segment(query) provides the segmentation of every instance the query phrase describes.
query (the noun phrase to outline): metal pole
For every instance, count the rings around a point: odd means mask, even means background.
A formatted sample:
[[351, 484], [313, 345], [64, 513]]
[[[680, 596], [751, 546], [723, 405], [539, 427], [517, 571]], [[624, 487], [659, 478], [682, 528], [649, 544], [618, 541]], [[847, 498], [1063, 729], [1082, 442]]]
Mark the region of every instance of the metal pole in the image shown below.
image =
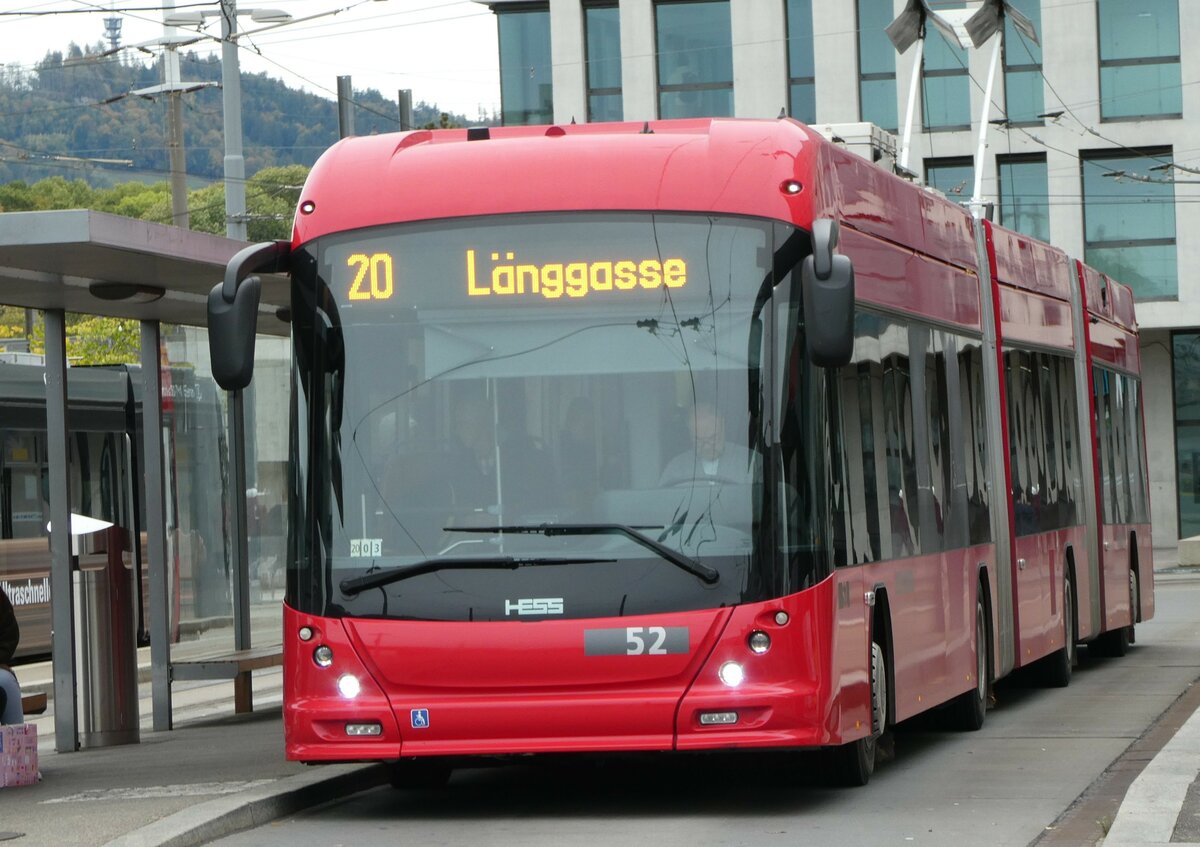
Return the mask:
[[153, 727], [156, 732], [172, 729], [172, 704], [170, 682], [169, 576], [166, 558], [165, 517], [165, 477], [163, 444], [162, 385], [160, 362], [160, 327], [156, 320], [143, 320], [140, 325], [140, 355], [143, 385], [142, 401], [145, 509], [148, 557], [150, 634]]
[[[190, 228], [190, 221], [186, 175], [186, 159], [184, 145], [181, 92], [172, 90], [168, 95], [168, 145], [170, 169], [170, 188], [172, 211], [172, 225], [186, 229]], [[171, 49], [166, 54], [177, 61], [178, 57], [175, 50]]]
[[[170, 172], [170, 187], [172, 210], [172, 225], [186, 229], [190, 228], [187, 192], [181, 93], [178, 89], [181, 78], [178, 51], [168, 44], [163, 54], [164, 70], [164, 83], [167, 87], [167, 137]], [[164, 21], [170, 16], [175, 7], [174, 0], [163, 0]], [[175, 35], [176, 27], [164, 25], [164, 34], [169, 37]]]
[[[242, 156], [242, 140], [240, 74], [236, 42], [231, 38], [236, 29], [236, 13], [235, 0], [221, 0], [223, 107], [225, 126], [225, 181], [227, 224], [227, 237], [246, 241], [244, 160]], [[248, 546], [246, 536], [245, 438], [243, 398], [240, 390], [229, 393], [228, 418], [231, 463], [233, 470], [230, 530], [233, 538], [234, 609], [235, 649], [250, 648], [250, 623], [248, 605]], [[241, 677], [234, 685], [239, 686], [247, 681]]]
[[[246, 458], [243, 391], [231, 391], [228, 396], [228, 422], [232, 469], [233, 503], [230, 519], [230, 530], [233, 541], [233, 594], [234, 644], [235, 650], [245, 650], [251, 648], [251, 633], [249, 601], [248, 547], [246, 509]], [[249, 672], [235, 676], [235, 700], [241, 708], [250, 708], [252, 703], [252, 686]]]
[[986, 140], [991, 100], [996, 72], [999, 61], [1002, 38], [996, 34], [995, 41], [985, 91], [978, 137], [978, 145], [974, 163], [974, 188], [971, 201], [972, 214], [977, 218], [982, 217], [983, 211], [981, 191]]
[[65, 313], [61, 310], [46, 310], [44, 314], [45, 344], [46, 423], [50, 510], [52, 660], [54, 683], [55, 750], [59, 753], [79, 750], [77, 716], [77, 670], [75, 660], [75, 641], [70, 513], [69, 449], [67, 427], [67, 384], [65, 340]]
[[223, 115], [225, 152], [224, 159], [225, 204], [226, 210], [226, 233], [229, 238], [243, 241], [247, 239], [246, 223], [245, 172], [242, 144], [240, 68], [237, 44], [233, 37], [236, 32], [236, 0], [221, 0]]
[[234, 487], [235, 503], [232, 511], [230, 529], [234, 543], [234, 602], [235, 650], [248, 649], [251, 645], [249, 602], [248, 547], [246, 512], [246, 475], [245, 417], [242, 391], [231, 391], [228, 397], [228, 421], [232, 459], [232, 483]]
[[413, 120], [412, 91], [408, 89], [403, 89], [398, 92], [400, 123], [400, 131], [409, 131], [413, 129]]
[[355, 135], [351, 77], [347, 75], [338, 75], [337, 80], [337, 94], [339, 129], [339, 138], [346, 138]]
[[925, 38], [922, 24], [922, 35], [917, 39], [911, 77], [899, 163], [901, 169], [907, 170], [913, 121], [918, 88], [921, 72], [921, 65]]

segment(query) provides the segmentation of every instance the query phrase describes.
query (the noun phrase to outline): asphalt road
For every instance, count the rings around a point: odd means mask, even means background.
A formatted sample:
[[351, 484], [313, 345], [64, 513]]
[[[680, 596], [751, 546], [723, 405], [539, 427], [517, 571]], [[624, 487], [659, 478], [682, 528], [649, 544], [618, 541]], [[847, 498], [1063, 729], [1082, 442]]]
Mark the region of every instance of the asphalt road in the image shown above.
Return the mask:
[[894, 760], [882, 764], [866, 789], [829, 789], [820, 785], [819, 760], [809, 756], [720, 756], [574, 760], [460, 771], [443, 791], [400, 791], [381, 787], [218, 842], [223, 847], [321, 847], [391, 843], [431, 845], [506, 844], [535, 845], [782, 845], [1027, 845], [1037, 839], [1200, 675], [1200, 575], [1166, 574], [1157, 581], [1157, 618], [1138, 627], [1138, 644], [1122, 659], [1095, 659], [1081, 649], [1081, 663], [1069, 689], [1044, 690], [1015, 678], [1002, 685], [984, 728], [976, 733], [943, 732], [930, 720], [917, 721], [896, 732]]

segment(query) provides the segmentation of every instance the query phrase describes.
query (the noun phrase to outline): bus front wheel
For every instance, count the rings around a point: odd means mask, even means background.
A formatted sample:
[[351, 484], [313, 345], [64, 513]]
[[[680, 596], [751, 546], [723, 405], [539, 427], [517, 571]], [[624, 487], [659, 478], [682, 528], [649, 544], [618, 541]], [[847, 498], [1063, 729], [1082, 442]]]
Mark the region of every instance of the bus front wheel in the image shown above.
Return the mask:
[[888, 710], [888, 698], [886, 666], [883, 649], [879, 643], [873, 641], [871, 652], [871, 691], [872, 725], [871, 731], [866, 737], [829, 749], [831, 778], [834, 783], [843, 786], [854, 787], [866, 785], [875, 769], [878, 741], [886, 726]]

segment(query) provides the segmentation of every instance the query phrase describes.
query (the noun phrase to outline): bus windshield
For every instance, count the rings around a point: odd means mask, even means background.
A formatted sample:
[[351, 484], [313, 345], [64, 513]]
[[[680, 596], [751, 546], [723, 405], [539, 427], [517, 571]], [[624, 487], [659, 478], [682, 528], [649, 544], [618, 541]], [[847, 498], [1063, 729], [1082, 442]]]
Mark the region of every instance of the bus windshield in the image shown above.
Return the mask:
[[511, 620], [526, 616], [592, 617], [714, 607], [747, 601], [768, 592], [759, 569], [772, 567], [774, 543], [764, 516], [772, 355], [768, 352], [775, 255], [796, 230], [769, 221], [708, 215], [622, 212], [505, 216], [395, 225], [324, 236], [300, 249], [292, 279], [295, 380], [291, 602], [314, 613], [438, 620]]

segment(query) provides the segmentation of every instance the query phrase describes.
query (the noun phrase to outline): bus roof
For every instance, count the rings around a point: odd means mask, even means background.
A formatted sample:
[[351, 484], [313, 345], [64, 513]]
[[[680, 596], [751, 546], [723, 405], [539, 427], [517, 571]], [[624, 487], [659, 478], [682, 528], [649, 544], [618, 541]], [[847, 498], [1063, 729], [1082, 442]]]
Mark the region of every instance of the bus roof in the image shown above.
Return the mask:
[[[345, 139], [318, 159], [302, 193], [292, 242], [297, 246], [323, 234], [390, 223], [507, 213], [590, 210], [655, 210], [743, 215], [786, 221], [806, 229], [816, 217], [834, 217], [849, 226], [966, 268], [976, 266], [970, 217], [962, 208], [901, 179], [829, 141], [815, 131], [791, 119], [704, 119], [420, 131]], [[790, 194], [782, 188], [788, 181], [800, 182], [801, 191]]]

